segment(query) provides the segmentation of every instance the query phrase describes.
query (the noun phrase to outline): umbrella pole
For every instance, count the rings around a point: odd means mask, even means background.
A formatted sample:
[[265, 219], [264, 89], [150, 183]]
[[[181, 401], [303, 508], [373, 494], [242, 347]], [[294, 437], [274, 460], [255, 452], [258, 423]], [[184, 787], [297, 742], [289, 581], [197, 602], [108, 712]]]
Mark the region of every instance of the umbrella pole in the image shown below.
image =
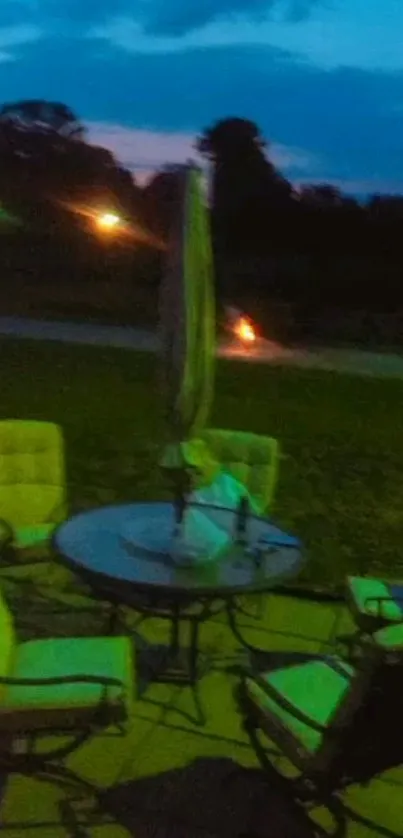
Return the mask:
[[174, 501], [175, 513], [175, 528], [174, 532], [176, 537], [180, 534], [181, 530], [186, 507], [186, 497], [183, 491], [176, 488]]
[[187, 503], [187, 497], [192, 487], [192, 477], [188, 469], [181, 468], [183, 469], [174, 469], [170, 470], [170, 475], [173, 487], [175, 516], [175, 527], [174, 532], [175, 536], [180, 534]]

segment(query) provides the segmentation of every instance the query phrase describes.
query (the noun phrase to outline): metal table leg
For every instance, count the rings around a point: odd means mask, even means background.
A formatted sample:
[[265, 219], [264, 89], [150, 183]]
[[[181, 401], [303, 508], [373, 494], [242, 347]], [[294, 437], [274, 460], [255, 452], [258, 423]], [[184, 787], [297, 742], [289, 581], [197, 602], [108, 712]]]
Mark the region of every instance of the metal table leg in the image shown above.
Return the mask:
[[236, 619], [236, 615], [239, 610], [236, 603], [233, 598], [227, 601], [227, 611], [228, 623], [231, 630], [235, 638], [243, 649], [249, 652], [255, 652], [256, 648], [250, 644], [248, 642], [241, 633]]
[[[180, 605], [175, 604], [169, 613], [163, 615], [159, 612], [150, 611], [148, 616], [159, 616], [170, 620], [170, 629], [169, 644], [165, 646], [156, 646], [148, 645], [144, 651], [144, 664], [148, 675], [147, 682], [170, 683], [191, 688], [196, 709], [196, 718], [191, 719], [193, 723], [203, 727], [206, 723], [206, 716], [202, 707], [199, 691], [200, 672], [199, 667], [199, 631], [201, 623], [205, 621], [211, 613], [210, 608], [206, 605], [196, 614], [183, 613]], [[189, 645], [182, 645], [180, 641], [180, 632], [181, 624], [189, 623], [190, 632]]]

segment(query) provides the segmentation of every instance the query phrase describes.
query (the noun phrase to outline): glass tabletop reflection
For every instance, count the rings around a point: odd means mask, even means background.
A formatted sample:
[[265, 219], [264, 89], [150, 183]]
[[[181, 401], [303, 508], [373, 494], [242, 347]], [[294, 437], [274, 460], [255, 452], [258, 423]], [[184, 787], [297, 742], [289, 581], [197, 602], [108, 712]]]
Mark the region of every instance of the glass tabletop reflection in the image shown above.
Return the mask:
[[[265, 518], [250, 513], [247, 518], [244, 542], [230, 541], [215, 558], [182, 563], [175, 560], [172, 549], [172, 539], [175, 526], [175, 511], [172, 503], [156, 502], [152, 503], [135, 503], [98, 508], [75, 516], [59, 526], [54, 537], [54, 546], [59, 555], [78, 572], [107, 580], [145, 592], [183, 596], [229, 597], [237, 594], [265, 591], [298, 574], [302, 564], [301, 543], [295, 537], [284, 532]], [[235, 511], [215, 508], [211, 511], [218, 524], [229, 532], [235, 531]]]

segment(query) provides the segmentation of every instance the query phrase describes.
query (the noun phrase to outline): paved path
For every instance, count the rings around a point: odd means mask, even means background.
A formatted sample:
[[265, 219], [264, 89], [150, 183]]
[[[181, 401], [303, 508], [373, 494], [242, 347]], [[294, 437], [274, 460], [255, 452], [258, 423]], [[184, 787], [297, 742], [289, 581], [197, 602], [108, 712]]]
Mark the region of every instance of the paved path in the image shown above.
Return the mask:
[[57, 341], [90, 345], [111, 346], [121, 348], [149, 351], [156, 351], [158, 344], [156, 337], [145, 330], [116, 326], [58, 321], [44, 321], [12, 317], [0, 317], [0, 335], [14, 337], [43, 340]]
[[[239, 345], [229, 342], [220, 346], [218, 352], [220, 357], [248, 362], [287, 365], [336, 371], [360, 375], [395, 378], [403, 378], [403, 356], [373, 353], [354, 350], [325, 348], [316, 350], [288, 349], [274, 342], [261, 341], [257, 347], [245, 352]], [[158, 347], [157, 336], [145, 330], [127, 327], [82, 323], [34, 320], [12, 317], [0, 317], [0, 335], [21, 338], [58, 341], [90, 345], [109, 346], [134, 350], [157, 351]]]
[[270, 341], [263, 341], [261, 346], [245, 354], [238, 347], [228, 345], [221, 348], [219, 354], [224, 357], [243, 360], [256, 363], [266, 363], [287, 365], [341, 372], [364, 376], [396, 378], [403, 378], [403, 356], [394, 354], [376, 353], [350, 349], [319, 348], [314, 350], [299, 348], [288, 349]]

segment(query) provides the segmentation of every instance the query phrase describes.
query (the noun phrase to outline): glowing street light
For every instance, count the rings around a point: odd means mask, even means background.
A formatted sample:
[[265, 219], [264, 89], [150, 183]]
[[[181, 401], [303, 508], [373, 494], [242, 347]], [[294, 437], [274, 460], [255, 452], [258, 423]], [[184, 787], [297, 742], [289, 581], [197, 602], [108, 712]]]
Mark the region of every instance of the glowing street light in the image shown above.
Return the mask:
[[102, 230], [107, 231], [112, 231], [122, 222], [119, 216], [113, 213], [105, 212], [106, 213], [99, 214], [96, 218], [96, 222], [98, 227]]
[[79, 205], [71, 203], [59, 201], [59, 204], [74, 214], [87, 219], [86, 229], [97, 232], [100, 238], [103, 234], [107, 239], [115, 234], [117, 239], [121, 242], [126, 239], [134, 244], [141, 244], [164, 251], [167, 247], [166, 242], [153, 233], [139, 221], [125, 217], [113, 211], [106, 211], [91, 205]]

